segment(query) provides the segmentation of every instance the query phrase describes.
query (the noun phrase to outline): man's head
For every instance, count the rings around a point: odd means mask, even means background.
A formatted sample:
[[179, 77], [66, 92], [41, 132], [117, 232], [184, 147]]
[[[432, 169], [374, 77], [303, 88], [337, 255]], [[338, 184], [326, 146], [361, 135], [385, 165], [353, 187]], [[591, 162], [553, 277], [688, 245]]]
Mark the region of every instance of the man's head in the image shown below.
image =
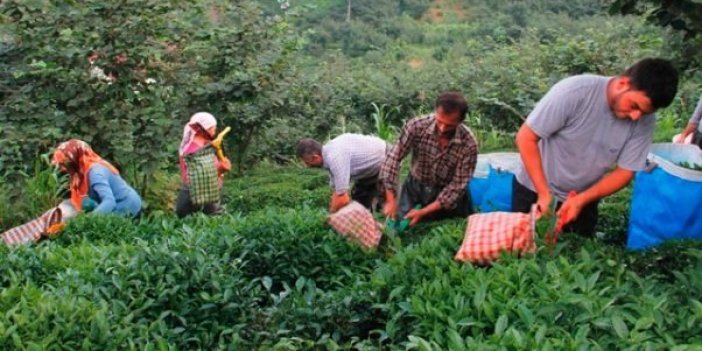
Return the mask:
[[301, 158], [307, 167], [321, 167], [323, 163], [322, 154], [322, 144], [314, 139], [306, 138], [299, 141], [297, 145], [296, 151], [297, 157]]
[[468, 105], [466, 100], [459, 92], [449, 91], [441, 94], [437, 99], [435, 103], [435, 114], [437, 133], [443, 137], [452, 137], [457, 127], [462, 123], [466, 116], [468, 109]]
[[653, 112], [658, 109], [670, 106], [677, 92], [678, 80], [678, 73], [670, 61], [658, 58], [646, 58], [629, 67], [625, 72], [613, 80], [612, 85], [608, 91], [608, 101], [613, 112], [619, 118], [626, 118], [636, 121], [644, 115]]

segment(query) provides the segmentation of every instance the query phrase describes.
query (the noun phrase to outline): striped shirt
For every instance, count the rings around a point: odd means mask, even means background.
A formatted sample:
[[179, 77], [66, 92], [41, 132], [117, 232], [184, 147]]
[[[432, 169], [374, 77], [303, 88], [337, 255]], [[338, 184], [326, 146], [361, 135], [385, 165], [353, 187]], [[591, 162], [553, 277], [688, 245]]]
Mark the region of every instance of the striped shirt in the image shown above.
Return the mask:
[[385, 158], [387, 145], [385, 141], [376, 137], [347, 133], [337, 137], [325, 144], [322, 149], [323, 168], [327, 169], [330, 173], [330, 183], [336, 193], [341, 194], [349, 190], [351, 180], [361, 179], [377, 175], [379, 172]]
[[406, 123], [401, 132], [398, 144], [394, 146], [388, 155], [380, 173], [380, 179], [384, 189], [395, 189], [399, 177], [401, 161], [412, 150], [412, 156], [410, 174], [424, 185], [442, 189], [437, 198], [442, 208], [450, 210], [456, 207], [458, 199], [465, 193], [467, 183], [472, 176], [477, 162], [478, 144], [470, 129], [464, 124], [459, 125], [454, 136], [443, 150], [439, 145], [434, 114], [426, 116], [413, 118]]

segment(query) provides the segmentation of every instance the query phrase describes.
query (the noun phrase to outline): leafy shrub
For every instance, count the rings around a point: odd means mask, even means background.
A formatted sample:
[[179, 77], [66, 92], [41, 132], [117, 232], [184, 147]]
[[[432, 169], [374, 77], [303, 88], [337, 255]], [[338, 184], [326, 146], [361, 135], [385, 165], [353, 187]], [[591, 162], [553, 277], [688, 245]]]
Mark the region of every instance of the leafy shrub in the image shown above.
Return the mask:
[[[646, 347], [654, 349], [693, 349], [700, 341], [702, 269], [699, 263], [702, 247], [697, 243], [675, 242], [651, 251], [631, 253], [596, 239], [586, 239], [565, 233], [553, 253], [541, 249], [534, 256], [518, 258], [507, 255], [490, 268], [481, 268], [452, 260], [464, 234], [465, 222], [459, 219], [422, 224], [387, 242], [378, 251], [368, 253], [347, 242], [323, 224], [326, 210], [308, 207], [282, 208], [270, 203], [251, 209], [246, 216], [232, 214], [219, 217], [193, 216], [184, 219], [154, 214], [137, 221], [120, 217], [86, 215], [75, 218], [58, 238], [16, 248], [0, 246], [0, 307], [0, 347], [4, 349], [49, 348], [151, 349], [155, 348], [316, 349], [518, 349], [575, 349], [579, 348], [616, 349]], [[250, 178], [227, 183], [228, 193], [242, 190], [238, 187], [294, 183], [300, 188], [326, 188], [326, 174], [303, 168], [258, 168]], [[609, 209], [624, 208], [627, 196], [612, 197], [607, 211], [600, 213], [604, 223], [618, 231], [624, 224]]]

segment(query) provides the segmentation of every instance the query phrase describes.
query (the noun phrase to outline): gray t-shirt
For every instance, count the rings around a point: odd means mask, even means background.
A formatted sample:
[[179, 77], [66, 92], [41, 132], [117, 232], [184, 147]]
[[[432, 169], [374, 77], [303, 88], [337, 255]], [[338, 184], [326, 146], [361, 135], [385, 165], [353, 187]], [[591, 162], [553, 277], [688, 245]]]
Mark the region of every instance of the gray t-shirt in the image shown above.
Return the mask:
[[330, 184], [337, 194], [341, 194], [349, 189], [351, 180], [361, 179], [377, 175], [385, 159], [387, 145], [385, 141], [377, 137], [346, 133], [337, 137], [325, 144], [322, 149], [323, 167], [329, 171], [330, 175]]
[[[607, 101], [607, 85], [611, 77], [591, 75], [580, 75], [563, 79], [551, 88], [548, 92], [537, 104], [526, 120], [527, 125], [540, 137], [539, 146], [546, 179], [552, 193], [561, 201], [565, 200], [569, 191], [581, 192], [592, 186], [616, 165], [625, 169], [635, 171], [643, 169], [652, 139], [652, 135], [655, 124], [655, 114], [644, 115], [637, 122], [616, 117], [611, 110]], [[534, 187], [522, 163], [516, 177], [519, 182], [534, 191]]]

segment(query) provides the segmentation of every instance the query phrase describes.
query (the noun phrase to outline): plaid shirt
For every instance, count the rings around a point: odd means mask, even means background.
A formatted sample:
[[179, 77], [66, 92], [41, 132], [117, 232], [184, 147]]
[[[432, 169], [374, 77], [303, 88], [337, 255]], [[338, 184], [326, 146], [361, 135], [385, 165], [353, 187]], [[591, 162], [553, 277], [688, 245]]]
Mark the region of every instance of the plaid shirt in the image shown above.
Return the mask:
[[467, 183], [472, 176], [477, 162], [478, 146], [477, 141], [468, 127], [463, 124], [459, 125], [454, 136], [443, 150], [439, 145], [436, 129], [435, 114], [414, 118], [408, 121], [403, 128], [398, 142], [389, 153], [381, 169], [380, 178], [384, 189], [395, 189], [398, 182], [401, 160], [412, 150], [411, 175], [423, 184], [442, 189], [437, 199], [443, 209], [452, 209], [456, 207], [458, 200], [466, 190]]

